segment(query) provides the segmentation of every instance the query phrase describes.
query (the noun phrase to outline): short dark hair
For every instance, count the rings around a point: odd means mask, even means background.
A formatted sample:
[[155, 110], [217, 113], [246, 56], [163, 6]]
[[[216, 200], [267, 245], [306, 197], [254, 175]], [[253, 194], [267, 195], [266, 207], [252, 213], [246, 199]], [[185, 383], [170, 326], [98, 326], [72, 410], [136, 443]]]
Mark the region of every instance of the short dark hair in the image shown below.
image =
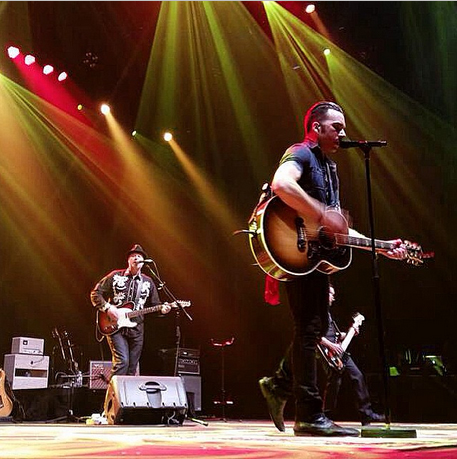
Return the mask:
[[335, 110], [344, 114], [343, 109], [337, 104], [333, 102], [327, 101], [319, 101], [309, 108], [305, 115], [304, 122], [304, 126], [305, 134], [307, 134], [311, 128], [311, 126], [314, 121], [318, 121], [320, 122], [325, 119], [325, 116], [330, 109]]

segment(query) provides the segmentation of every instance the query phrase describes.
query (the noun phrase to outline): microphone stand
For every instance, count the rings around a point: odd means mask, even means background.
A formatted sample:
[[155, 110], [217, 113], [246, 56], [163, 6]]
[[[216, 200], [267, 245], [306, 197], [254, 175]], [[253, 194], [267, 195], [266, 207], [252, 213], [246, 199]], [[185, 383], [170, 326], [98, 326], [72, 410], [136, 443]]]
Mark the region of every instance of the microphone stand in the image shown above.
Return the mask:
[[[175, 344], [176, 348], [175, 353], [174, 372], [174, 376], [178, 376], [178, 361], [181, 338], [181, 331], [179, 323], [180, 319], [180, 312], [183, 312], [190, 321], [194, 320], [193, 319], [188, 312], [184, 309], [180, 303], [170, 290], [169, 290], [164, 281], [160, 278], [157, 266], [154, 260], [153, 262], [156, 272], [146, 263], [142, 266], [146, 266], [153, 279], [157, 282], [158, 286], [158, 290], [163, 290], [168, 297], [178, 306], [178, 310], [176, 312], [176, 342]], [[209, 423], [187, 415], [188, 419], [194, 422], [207, 426]]]
[[372, 147], [369, 143], [357, 145], [363, 151], [365, 160], [365, 168], [367, 188], [367, 195], [369, 218], [371, 241], [372, 265], [374, 298], [375, 304], [377, 323], [378, 321], [378, 339], [383, 370], [382, 371], [384, 391], [386, 428], [379, 428], [365, 427], [361, 429], [361, 437], [378, 437], [401, 438], [417, 438], [416, 430], [412, 429], [391, 429], [390, 389], [389, 384], [390, 373], [385, 350], [385, 335], [381, 303], [380, 278], [378, 269], [376, 249], [375, 248], [375, 239], [374, 216], [372, 197], [371, 175], [370, 170], [370, 154]]

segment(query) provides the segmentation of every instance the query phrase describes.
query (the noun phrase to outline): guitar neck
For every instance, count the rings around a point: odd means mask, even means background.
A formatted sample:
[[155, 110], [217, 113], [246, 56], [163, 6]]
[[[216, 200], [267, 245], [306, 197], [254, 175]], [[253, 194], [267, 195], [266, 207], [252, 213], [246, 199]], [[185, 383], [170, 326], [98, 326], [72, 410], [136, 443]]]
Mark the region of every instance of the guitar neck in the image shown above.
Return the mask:
[[[336, 234], [336, 244], [341, 245], [353, 247], [371, 248], [372, 244], [372, 240], [369, 238], [352, 236], [344, 234]], [[395, 244], [387, 241], [379, 240], [375, 239], [374, 241], [375, 249], [384, 250], [393, 250], [396, 246]]]
[[346, 351], [352, 339], [355, 335], [355, 330], [352, 326], [348, 331], [342, 343], [341, 344], [342, 349], [345, 351]]
[[146, 314], [159, 311], [162, 307], [164, 305], [160, 304], [158, 305], [138, 310], [131, 311], [126, 314], [126, 316], [130, 318], [135, 317], [137, 317]]

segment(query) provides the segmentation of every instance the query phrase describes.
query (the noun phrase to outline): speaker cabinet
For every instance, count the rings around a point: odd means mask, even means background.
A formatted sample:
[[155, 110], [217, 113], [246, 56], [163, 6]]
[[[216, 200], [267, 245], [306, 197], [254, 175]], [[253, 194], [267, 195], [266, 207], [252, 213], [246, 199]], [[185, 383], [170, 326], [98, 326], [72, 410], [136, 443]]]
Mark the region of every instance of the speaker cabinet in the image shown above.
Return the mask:
[[104, 406], [105, 415], [109, 424], [183, 424], [188, 408], [186, 395], [182, 379], [178, 377], [156, 376], [123, 376], [115, 375], [111, 379], [107, 389]]
[[201, 388], [201, 377], [193, 375], [181, 375], [181, 378], [183, 381], [187, 397], [189, 412], [202, 411]]

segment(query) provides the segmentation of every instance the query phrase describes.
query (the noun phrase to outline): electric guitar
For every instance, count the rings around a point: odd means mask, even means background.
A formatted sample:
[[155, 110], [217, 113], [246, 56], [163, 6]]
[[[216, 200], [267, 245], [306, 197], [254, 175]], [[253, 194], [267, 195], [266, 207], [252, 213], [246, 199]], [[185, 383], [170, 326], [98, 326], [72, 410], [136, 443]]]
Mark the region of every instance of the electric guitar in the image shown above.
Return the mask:
[[8, 417], [11, 413], [13, 409], [13, 402], [6, 392], [6, 384], [5, 386], [6, 376], [4, 370], [0, 367], [0, 417]]
[[112, 334], [124, 327], [132, 328], [137, 326], [137, 322], [131, 321], [130, 319], [154, 312], [157, 312], [161, 310], [163, 305], [168, 304], [173, 308], [178, 308], [177, 303], [182, 307], [187, 307], [191, 305], [191, 301], [182, 301], [178, 300], [177, 302], [169, 303], [165, 303], [138, 310], [133, 310], [134, 304], [133, 302], [124, 303], [121, 307], [116, 308], [119, 315], [117, 321], [108, 316], [107, 312], [97, 310], [97, 314], [96, 321], [97, 327], [101, 334], [107, 336]]
[[[334, 213], [339, 225], [343, 229], [340, 234], [330, 232], [316, 222], [300, 215], [277, 196], [274, 196], [257, 206], [250, 220], [248, 233], [251, 251], [259, 267], [267, 274], [281, 281], [288, 281], [294, 278], [308, 274], [315, 270], [328, 274], [347, 268], [352, 260], [351, 248], [371, 248], [371, 238], [349, 236], [348, 231], [348, 222], [342, 214], [333, 210], [327, 211]], [[433, 252], [423, 253], [422, 249], [418, 244], [405, 241], [407, 253], [406, 262], [417, 266], [423, 264], [423, 259], [435, 257]], [[393, 250], [397, 245], [389, 241], [375, 240], [375, 250]]]
[[353, 323], [349, 329], [344, 339], [341, 343], [341, 346], [344, 352], [341, 356], [335, 353], [325, 345], [320, 343], [319, 342], [317, 346], [321, 354], [328, 365], [334, 370], [338, 372], [342, 372], [345, 366], [348, 356], [346, 351], [352, 339], [355, 335], [359, 333], [359, 329], [365, 317], [359, 313], [356, 313], [353, 318]]

